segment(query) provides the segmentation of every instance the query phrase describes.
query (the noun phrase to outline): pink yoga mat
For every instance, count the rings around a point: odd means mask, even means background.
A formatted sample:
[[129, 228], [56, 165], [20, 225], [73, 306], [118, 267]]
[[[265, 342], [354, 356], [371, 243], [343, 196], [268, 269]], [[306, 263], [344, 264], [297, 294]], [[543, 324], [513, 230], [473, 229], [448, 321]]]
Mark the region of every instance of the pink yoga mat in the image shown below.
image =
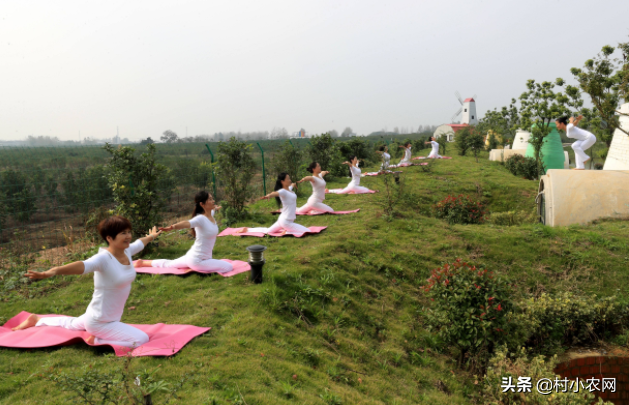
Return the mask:
[[136, 273], [147, 274], [176, 275], [182, 275], [194, 272], [202, 274], [217, 274], [223, 277], [231, 277], [238, 274], [252, 270], [249, 264], [245, 262], [236, 260], [235, 262], [227, 259], [221, 259], [221, 260], [232, 264], [233, 270], [225, 273], [211, 272], [203, 272], [194, 270], [188, 271], [188, 268], [168, 268], [146, 267], [136, 268]]
[[[370, 172], [368, 173], [364, 173], [363, 176], [378, 176], [385, 173], [381, 172]], [[402, 173], [402, 171], [387, 171], [386, 173], [390, 174], [397, 173]]]
[[[238, 229], [239, 230], [243, 228], [227, 228], [217, 236], [230, 236], [228, 235], [237, 236], [249, 236], [262, 237], [267, 234], [264, 232], [257, 232], [237, 233]], [[309, 227], [309, 231], [301, 234], [286, 234], [282, 235], [281, 233], [272, 233], [268, 236], [278, 237], [291, 235], [297, 237], [302, 237], [308, 234], [317, 234], [328, 227], [318, 227], [312, 226], [314, 227]]]
[[[428, 158], [424, 156], [420, 156], [418, 157], [412, 158], [412, 160], [415, 160], [428, 159]], [[439, 159], [452, 159], [452, 157], [444, 156], [440, 157], [442, 158], [436, 158]]]
[[[331, 215], [343, 215], [347, 214], [356, 213], [360, 211], [360, 209], [353, 210], [349, 211], [335, 211], [331, 212], [319, 211], [312, 209], [311, 211], [306, 214], [298, 213], [297, 211], [296, 215], [303, 215], [312, 216], [328, 214]], [[281, 213], [280, 209], [276, 211], [272, 211], [271, 214], [276, 215], [281, 214]]]
[[[326, 190], [326, 194], [350, 194], [349, 192], [347, 193], [341, 193], [342, 190], [345, 190], [343, 189], [331, 189], [327, 191]], [[369, 190], [364, 192], [362, 191], [352, 193], [355, 195], [362, 194], [368, 194], [375, 193], [377, 192], [373, 190]]]
[[[72, 331], [61, 327], [47, 326], [33, 327], [18, 331], [12, 331], [11, 329], [27, 319], [30, 313], [23, 311], [6, 322], [0, 329], [0, 347], [17, 348], [25, 349], [51, 347], [77, 343], [81, 340], [85, 341], [90, 335], [85, 331]], [[147, 356], [170, 356], [176, 353], [195, 337], [208, 331], [212, 328], [187, 325], [168, 325], [159, 323], [151, 325], [131, 325], [147, 333], [150, 339], [148, 343], [133, 349], [115, 345], [103, 345], [112, 347], [119, 358], [129, 354], [134, 357]], [[39, 315], [44, 317], [65, 315]]]

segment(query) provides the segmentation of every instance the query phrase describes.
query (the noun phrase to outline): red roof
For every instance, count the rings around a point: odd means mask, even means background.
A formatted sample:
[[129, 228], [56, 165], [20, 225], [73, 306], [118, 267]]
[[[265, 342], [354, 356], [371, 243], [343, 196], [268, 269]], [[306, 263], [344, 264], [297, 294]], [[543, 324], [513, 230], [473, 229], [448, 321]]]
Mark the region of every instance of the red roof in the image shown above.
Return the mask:
[[463, 101], [465, 102], [474, 102], [476, 101], [472, 98], [468, 98]]
[[451, 127], [455, 133], [459, 131], [464, 128], [470, 126], [467, 124], [446, 124]]

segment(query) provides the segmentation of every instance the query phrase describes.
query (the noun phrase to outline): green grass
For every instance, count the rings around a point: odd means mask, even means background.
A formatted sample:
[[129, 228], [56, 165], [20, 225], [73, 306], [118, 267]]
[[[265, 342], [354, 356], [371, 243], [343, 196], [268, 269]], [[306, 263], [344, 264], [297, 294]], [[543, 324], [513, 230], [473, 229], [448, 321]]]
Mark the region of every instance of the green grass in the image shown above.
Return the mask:
[[[325, 202], [337, 210], [361, 209], [361, 213], [343, 216], [298, 217], [297, 222], [306, 226], [327, 225], [322, 234], [300, 238], [218, 238], [213, 257], [246, 260], [245, 246], [261, 243], [267, 246], [263, 285], [253, 285], [245, 274], [229, 278], [193, 274], [188, 277], [137, 275], [122, 321], [129, 323], [177, 323], [212, 327], [210, 332], [192, 341], [178, 354], [169, 358], [136, 358], [132, 363], [133, 370], [160, 368], [155, 377], [173, 382], [183, 373], [192, 373], [195, 379], [182, 390], [180, 403], [193, 404], [334, 404], [339, 398], [343, 404], [469, 404], [476, 388], [473, 377], [457, 369], [451, 353], [422, 325], [422, 309], [429, 304], [418, 290], [434, 267], [459, 258], [489, 267], [515, 283], [517, 298], [545, 292], [567, 290], [609, 295], [628, 292], [618, 281], [626, 279], [629, 256], [628, 222], [614, 221], [564, 228], [550, 228], [532, 223], [510, 227], [491, 225], [450, 225], [431, 216], [431, 205], [450, 194], [480, 195], [492, 212], [533, 211], [537, 182], [516, 178], [484, 154], [478, 164], [469, 156], [434, 162], [430, 173], [419, 167], [404, 168], [401, 177], [407, 193], [390, 222], [382, 215], [382, 208], [374, 203], [381, 195], [330, 195]], [[0, 404], [62, 404], [70, 402], [71, 395], [35, 375], [51, 369], [78, 372], [86, 364], [106, 371], [120, 367], [121, 360], [106, 355], [112, 351], [80, 344], [53, 349], [21, 350], [0, 349]], [[84, 276], [45, 296], [24, 300], [15, 298], [0, 305], [0, 319], [2, 323], [20, 311], [81, 315], [89, 302], [93, 286], [92, 276]], [[175, 258], [183, 254], [193, 242], [184, 235], [171, 236], [151, 257]], [[263, 201], [250, 208], [256, 219], [237, 226], [270, 225], [276, 218], [267, 213], [276, 208], [273, 201]], [[362, 178], [361, 185], [383, 190], [381, 178]], [[330, 188], [345, 186], [346, 178], [328, 184]], [[309, 191], [297, 202], [304, 203]]]

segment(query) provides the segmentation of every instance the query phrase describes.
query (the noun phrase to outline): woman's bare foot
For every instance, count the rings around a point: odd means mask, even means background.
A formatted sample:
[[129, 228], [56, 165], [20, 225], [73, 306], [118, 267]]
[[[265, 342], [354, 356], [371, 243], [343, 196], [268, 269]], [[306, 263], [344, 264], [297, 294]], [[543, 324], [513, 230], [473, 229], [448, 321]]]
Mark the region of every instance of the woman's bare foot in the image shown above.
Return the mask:
[[285, 230], [284, 228], [280, 234], [281, 235], [285, 235], [287, 232], [286, 228]]
[[91, 335], [86, 339], [86, 343], [92, 345], [95, 343], [95, 336]]
[[39, 315], [34, 314], [30, 314], [28, 318], [16, 327], [12, 328], [12, 331], [14, 331], [26, 329], [35, 326], [40, 319]]
[[187, 274], [195, 270], [189, 268], [184, 270], [184, 274]]
[[246, 228], [242, 228], [239, 230], [235, 232], [237, 233], [247, 233], [248, 229], [249, 228], [244, 227]]

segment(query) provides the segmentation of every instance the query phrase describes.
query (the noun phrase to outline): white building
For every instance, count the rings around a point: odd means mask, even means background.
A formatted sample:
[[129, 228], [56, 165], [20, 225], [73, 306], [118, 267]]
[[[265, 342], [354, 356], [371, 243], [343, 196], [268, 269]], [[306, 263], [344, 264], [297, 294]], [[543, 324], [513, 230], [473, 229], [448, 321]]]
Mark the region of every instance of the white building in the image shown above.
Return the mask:
[[466, 98], [463, 102], [460, 112], [462, 115], [461, 124], [445, 124], [438, 126], [433, 135], [436, 139], [442, 136], [446, 136], [449, 142], [454, 142], [455, 134], [462, 129], [470, 125], [474, 125], [478, 124], [478, 117], [476, 111], [475, 99], [471, 98]]

